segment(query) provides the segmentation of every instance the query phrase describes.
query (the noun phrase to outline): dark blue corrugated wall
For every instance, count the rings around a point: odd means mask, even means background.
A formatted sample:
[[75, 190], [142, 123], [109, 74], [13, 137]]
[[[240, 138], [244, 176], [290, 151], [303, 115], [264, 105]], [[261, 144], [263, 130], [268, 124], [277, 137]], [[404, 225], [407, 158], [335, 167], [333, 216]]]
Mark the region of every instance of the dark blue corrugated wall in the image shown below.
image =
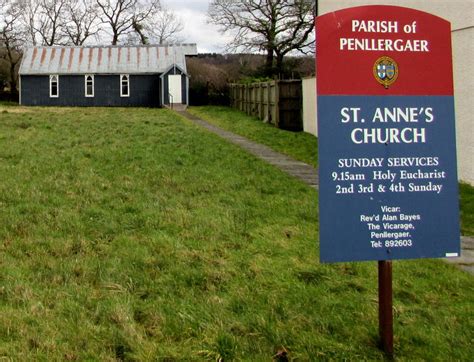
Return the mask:
[[50, 98], [49, 81], [49, 76], [21, 75], [21, 104], [26, 105], [51, 106], [126, 106], [161, 107], [160, 82], [160, 77], [157, 73], [156, 75], [130, 75], [130, 97], [120, 97], [120, 75], [94, 75], [94, 97], [85, 97], [85, 79], [84, 75], [59, 75], [59, 98]]

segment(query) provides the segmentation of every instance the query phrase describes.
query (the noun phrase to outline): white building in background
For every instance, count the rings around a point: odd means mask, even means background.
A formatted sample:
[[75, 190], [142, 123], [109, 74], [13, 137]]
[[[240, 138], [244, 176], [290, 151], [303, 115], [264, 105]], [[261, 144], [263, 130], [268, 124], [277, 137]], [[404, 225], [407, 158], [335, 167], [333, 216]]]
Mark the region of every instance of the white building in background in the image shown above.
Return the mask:
[[[400, 0], [396, 1], [382, 0], [318, 0], [318, 11], [319, 15], [351, 7], [367, 5], [391, 5], [412, 8], [434, 14], [451, 22], [452, 36], [454, 85], [457, 142], [458, 174], [459, 179], [474, 184], [474, 67], [472, 63], [474, 56], [474, 0]], [[303, 80], [303, 96], [305, 100], [303, 106], [304, 130], [317, 135], [314, 123], [316, 116], [316, 109], [315, 102], [309, 102], [307, 98], [312, 97], [310, 88], [315, 87], [315, 78]]]

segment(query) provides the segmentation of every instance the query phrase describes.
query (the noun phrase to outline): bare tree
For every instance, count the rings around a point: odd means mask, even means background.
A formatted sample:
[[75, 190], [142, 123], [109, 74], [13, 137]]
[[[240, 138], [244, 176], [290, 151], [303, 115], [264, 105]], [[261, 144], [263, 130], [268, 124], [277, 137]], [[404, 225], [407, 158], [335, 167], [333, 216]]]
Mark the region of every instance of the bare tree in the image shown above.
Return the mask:
[[276, 59], [276, 72], [280, 73], [283, 65], [283, 57], [291, 52], [298, 51], [304, 53], [310, 50], [314, 40], [313, 32], [316, 7], [315, 1], [311, 0], [212, 0], [209, 7], [208, 16], [209, 22], [218, 26], [223, 33], [230, 33], [235, 37], [227, 49], [232, 50], [257, 51], [265, 51], [267, 57], [266, 66], [268, 72], [273, 73], [274, 65]]
[[65, 36], [62, 32], [64, 11], [66, 6], [67, 0], [39, 0], [39, 11], [37, 14], [35, 21], [35, 28], [41, 40], [42, 45], [50, 46], [60, 44], [64, 41]]
[[21, 25], [27, 35], [26, 42], [35, 46], [39, 44], [50, 46], [57, 44], [61, 44], [64, 40], [64, 35], [62, 31], [65, 4], [70, 0], [17, 0], [12, 3], [21, 14]]
[[121, 37], [134, 31], [136, 32], [142, 28], [144, 23], [147, 18], [153, 18], [156, 13], [160, 10], [160, 4], [159, 0], [96, 0], [98, 6], [100, 10], [100, 18], [103, 23], [108, 25], [111, 32], [112, 40], [112, 45], [116, 45]]
[[17, 92], [17, 74], [16, 69], [21, 59], [22, 52], [20, 48], [23, 41], [23, 35], [20, 28], [20, 23], [21, 13], [17, 7], [5, 0], [0, 1], [1, 8], [0, 13], [0, 46], [4, 48], [0, 55], [0, 59], [7, 63], [8, 72], [7, 77], [11, 92]]
[[85, 41], [99, 32], [99, 27], [98, 8], [95, 0], [14, 0], [13, 5], [21, 14], [20, 25], [26, 35], [26, 43], [32, 45], [44, 45], [48, 46], [68, 44], [83, 45]]
[[27, 43], [36, 46], [38, 43], [37, 34], [37, 23], [36, 25], [37, 14], [39, 13], [40, 5], [39, 0], [17, 0], [12, 4], [20, 13], [20, 26], [26, 34], [25, 41]]
[[156, 44], [168, 44], [177, 43], [181, 41], [179, 34], [184, 28], [180, 18], [170, 9], [162, 7], [160, 11], [153, 14], [145, 19], [140, 23], [134, 21], [132, 26], [133, 32], [127, 34], [127, 43], [132, 44], [140, 43], [141, 44], [147, 44], [151, 43]]
[[149, 36], [145, 34], [147, 33], [147, 32], [144, 25], [133, 20], [132, 26], [134, 33], [129, 33], [129, 38], [128, 42], [131, 43], [138, 43], [136, 42], [138, 41], [134, 40], [135, 36], [139, 36], [139, 43], [144, 45], [149, 44]]
[[98, 6], [95, 0], [83, 0], [77, 1], [73, 0], [69, 0], [65, 6], [66, 21], [62, 25], [62, 31], [67, 37], [69, 42], [77, 46], [83, 45], [90, 38], [95, 36], [99, 33], [100, 29], [98, 25], [99, 19]]
[[180, 18], [171, 10], [167, 8], [163, 8], [161, 12], [159, 12], [153, 24], [149, 24], [150, 32], [150, 36], [156, 44], [176, 43], [181, 41], [179, 34], [184, 28], [183, 24]]

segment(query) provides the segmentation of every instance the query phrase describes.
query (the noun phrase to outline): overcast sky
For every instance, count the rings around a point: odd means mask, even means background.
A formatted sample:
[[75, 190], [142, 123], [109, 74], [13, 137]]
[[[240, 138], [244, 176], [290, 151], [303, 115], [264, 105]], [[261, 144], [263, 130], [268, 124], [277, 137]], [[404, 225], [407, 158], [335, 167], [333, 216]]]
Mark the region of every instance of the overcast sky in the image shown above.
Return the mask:
[[181, 19], [184, 26], [184, 31], [180, 34], [186, 43], [196, 43], [198, 48], [198, 52], [202, 53], [211, 52], [216, 52], [220, 53], [224, 51], [224, 47], [228, 38], [219, 33], [218, 28], [207, 23], [207, 12], [209, 4], [209, 0], [161, 0], [162, 4], [163, 5], [173, 10]]

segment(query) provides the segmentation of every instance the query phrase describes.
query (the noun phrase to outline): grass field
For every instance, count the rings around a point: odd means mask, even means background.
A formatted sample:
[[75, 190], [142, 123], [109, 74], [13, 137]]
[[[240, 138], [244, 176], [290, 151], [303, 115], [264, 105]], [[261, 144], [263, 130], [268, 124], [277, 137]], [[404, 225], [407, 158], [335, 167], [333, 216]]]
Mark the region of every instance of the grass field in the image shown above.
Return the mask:
[[461, 227], [461, 231], [462, 235], [467, 235], [474, 236], [474, 187], [466, 183], [460, 183], [459, 189], [460, 193], [460, 207]]
[[[385, 358], [377, 347], [376, 263], [359, 263], [322, 265], [318, 263], [317, 192], [164, 109], [24, 108], [0, 105], [0, 359], [8, 361], [93, 360], [107, 361], [122, 360], [239, 360], [268, 361], [285, 349], [290, 360], [379, 360]], [[399, 360], [472, 360], [474, 277], [438, 260], [394, 262], [395, 353]]]

